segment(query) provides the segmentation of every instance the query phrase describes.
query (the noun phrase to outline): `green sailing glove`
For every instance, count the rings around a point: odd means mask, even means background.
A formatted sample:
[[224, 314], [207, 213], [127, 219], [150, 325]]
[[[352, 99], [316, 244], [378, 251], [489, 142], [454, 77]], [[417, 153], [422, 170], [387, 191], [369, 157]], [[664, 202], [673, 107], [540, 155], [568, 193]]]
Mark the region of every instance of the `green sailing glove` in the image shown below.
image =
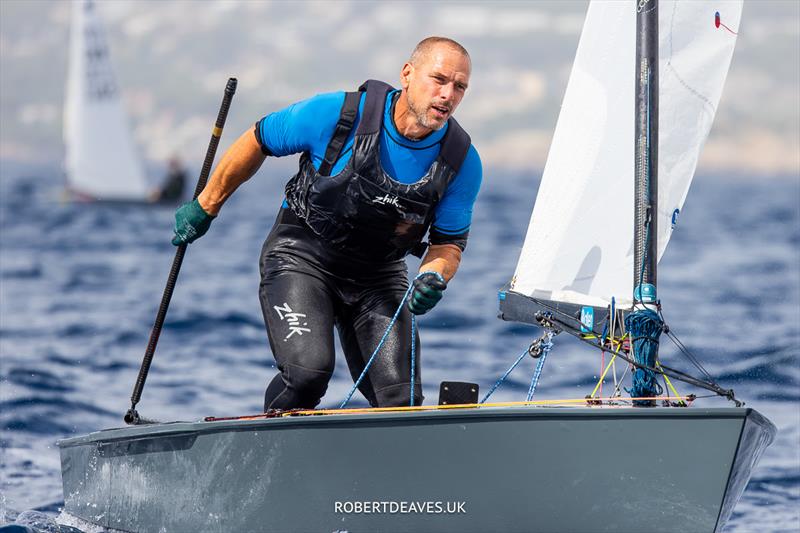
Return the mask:
[[408, 301], [408, 308], [410, 312], [416, 315], [424, 314], [433, 308], [441, 299], [443, 295], [443, 291], [447, 288], [447, 284], [441, 275], [435, 272], [425, 272], [417, 277], [413, 283], [413, 289]]
[[176, 246], [190, 243], [202, 236], [207, 232], [212, 221], [216, 217], [206, 213], [200, 205], [197, 199], [191, 202], [181, 205], [177, 210], [175, 214], [175, 221], [174, 236], [171, 243]]

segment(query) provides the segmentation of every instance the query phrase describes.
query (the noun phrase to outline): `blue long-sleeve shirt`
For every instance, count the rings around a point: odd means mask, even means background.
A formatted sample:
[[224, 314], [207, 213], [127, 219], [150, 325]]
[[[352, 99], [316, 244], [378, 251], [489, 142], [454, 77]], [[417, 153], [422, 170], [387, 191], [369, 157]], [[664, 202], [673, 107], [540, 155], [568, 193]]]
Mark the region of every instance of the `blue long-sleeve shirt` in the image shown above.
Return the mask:
[[[317, 95], [266, 116], [256, 124], [255, 133], [257, 140], [267, 154], [278, 156], [308, 152], [315, 168], [319, 169], [338, 120], [345, 96], [344, 91]], [[411, 140], [403, 136], [397, 130], [390, 112], [394, 93], [390, 93], [386, 100], [383, 128], [380, 137], [380, 155], [383, 168], [394, 179], [402, 183], [414, 183], [425, 175], [438, 154], [447, 126], [419, 140]], [[474, 203], [482, 180], [482, 166], [477, 150], [471, 145], [459, 172], [448, 186], [442, 199], [436, 207], [431, 231], [432, 243], [436, 243], [435, 235], [466, 238], [470, 227]], [[342, 170], [352, 155], [355, 131], [362, 114], [365, 98], [362, 94], [355, 126], [348, 137], [339, 158], [331, 170], [331, 174], [336, 174]]]

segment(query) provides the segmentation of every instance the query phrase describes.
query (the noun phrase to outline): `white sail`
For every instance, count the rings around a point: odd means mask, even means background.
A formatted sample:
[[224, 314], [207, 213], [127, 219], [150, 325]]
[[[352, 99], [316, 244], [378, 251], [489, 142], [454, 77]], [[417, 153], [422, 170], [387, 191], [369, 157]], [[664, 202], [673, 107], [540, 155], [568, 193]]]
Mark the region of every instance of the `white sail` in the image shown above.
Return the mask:
[[[590, 5], [523, 248], [511, 286], [512, 291], [533, 297], [576, 304], [606, 307], [614, 296], [620, 307], [631, 307], [633, 287], [634, 115], [636, 9], [649, 1], [594, 1]], [[659, 100], [660, 114], [658, 176], [659, 183], [658, 230], [658, 252], [660, 260], [672, 233], [673, 219], [681, 209], [696, 168], [698, 157], [712, 124], [732, 56], [742, 9], [742, 0], [722, 1], [659, 1]]]
[[73, 1], [69, 67], [65, 103], [64, 138], [66, 149], [66, 169], [68, 185], [72, 191], [92, 198], [106, 200], [145, 200], [149, 191], [141, 161], [135, 149], [127, 117], [111, 64], [105, 33], [94, 3], [89, 0]]

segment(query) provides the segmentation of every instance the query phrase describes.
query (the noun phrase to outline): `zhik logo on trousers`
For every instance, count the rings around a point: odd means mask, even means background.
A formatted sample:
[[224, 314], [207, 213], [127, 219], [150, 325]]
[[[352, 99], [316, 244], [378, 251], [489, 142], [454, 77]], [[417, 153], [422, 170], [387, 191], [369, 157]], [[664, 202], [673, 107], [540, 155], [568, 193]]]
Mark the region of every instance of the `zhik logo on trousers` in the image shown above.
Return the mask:
[[308, 322], [300, 321], [305, 318], [306, 314], [295, 312], [292, 310], [288, 303], [285, 303], [281, 306], [273, 306], [280, 319], [287, 322], [289, 326], [289, 332], [284, 339], [285, 342], [291, 337], [296, 334], [300, 336], [305, 332], [310, 333], [312, 329], [302, 326], [307, 326]]

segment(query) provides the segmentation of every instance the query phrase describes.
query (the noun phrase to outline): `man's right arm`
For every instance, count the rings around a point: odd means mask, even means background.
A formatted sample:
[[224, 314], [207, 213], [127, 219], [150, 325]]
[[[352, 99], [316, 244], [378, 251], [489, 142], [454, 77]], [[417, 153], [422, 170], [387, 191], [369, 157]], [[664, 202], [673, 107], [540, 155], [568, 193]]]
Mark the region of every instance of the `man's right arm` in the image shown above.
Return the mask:
[[257, 172], [267, 155], [284, 156], [309, 151], [313, 159], [321, 159], [337, 121], [344, 98], [343, 92], [321, 94], [291, 105], [279, 111], [266, 116], [256, 124], [255, 130], [246, 131], [224, 155], [220, 163], [213, 173], [205, 189], [198, 199], [202, 208], [210, 215], [217, 215], [223, 203], [239, 186]]
[[178, 245], [190, 243], [206, 233], [212, 221], [218, 214], [222, 206], [238, 187], [256, 173], [268, 155], [281, 156], [308, 151], [314, 160], [321, 160], [326, 146], [335, 126], [344, 97], [344, 92], [318, 95], [307, 100], [293, 104], [282, 110], [268, 115], [257, 123], [255, 129], [244, 132], [223, 155], [220, 162], [212, 173], [206, 186], [196, 200], [183, 205], [176, 212], [175, 233], [172, 243]]
[[266, 158], [254, 134], [252, 129], [247, 129], [224, 154], [220, 162], [212, 174], [206, 186], [199, 196], [198, 201], [203, 210], [210, 215], [216, 216], [227, 199], [238, 187], [256, 173]]

